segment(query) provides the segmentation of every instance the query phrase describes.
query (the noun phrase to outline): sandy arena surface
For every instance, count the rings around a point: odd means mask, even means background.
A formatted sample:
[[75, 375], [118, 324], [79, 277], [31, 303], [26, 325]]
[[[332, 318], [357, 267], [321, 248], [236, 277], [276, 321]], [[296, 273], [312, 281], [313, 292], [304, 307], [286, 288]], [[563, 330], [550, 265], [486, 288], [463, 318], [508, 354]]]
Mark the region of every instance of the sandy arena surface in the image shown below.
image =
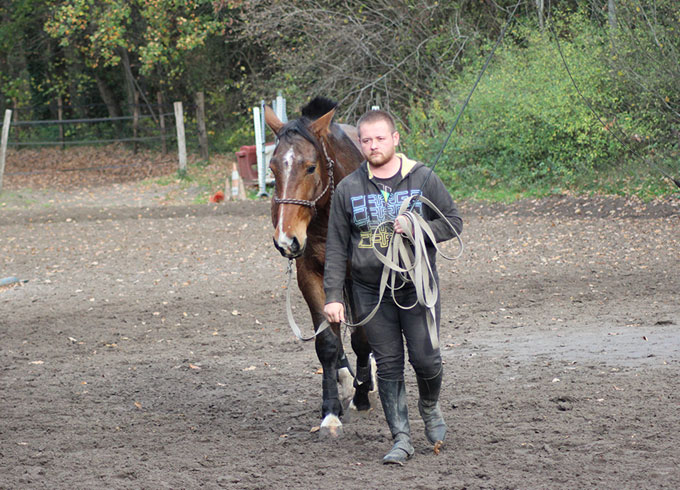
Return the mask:
[[[463, 204], [465, 253], [457, 262], [439, 261], [443, 300], [442, 342], [446, 373], [441, 405], [451, 429], [445, 450], [437, 457], [429, 450], [415, 406], [417, 389], [411, 369], [406, 376], [416, 456], [403, 467], [383, 466], [380, 459], [391, 443], [379, 403], [368, 416], [346, 420], [343, 438], [322, 441], [312, 429], [320, 423], [321, 381], [313, 345], [295, 340], [286, 322], [284, 308], [286, 261], [272, 248], [268, 203], [252, 202], [211, 205], [159, 205], [156, 196], [136, 199], [138, 187], [93, 190], [82, 199], [68, 193], [7, 203], [0, 209], [0, 277], [16, 276], [29, 282], [0, 289], [0, 488], [90, 489], [95, 488], [364, 489], [379, 488], [435, 489], [680, 488], [680, 202], [676, 197], [648, 204], [623, 199], [562, 197], [504, 205]], [[296, 317], [310, 331], [308, 314], [296, 288]]]

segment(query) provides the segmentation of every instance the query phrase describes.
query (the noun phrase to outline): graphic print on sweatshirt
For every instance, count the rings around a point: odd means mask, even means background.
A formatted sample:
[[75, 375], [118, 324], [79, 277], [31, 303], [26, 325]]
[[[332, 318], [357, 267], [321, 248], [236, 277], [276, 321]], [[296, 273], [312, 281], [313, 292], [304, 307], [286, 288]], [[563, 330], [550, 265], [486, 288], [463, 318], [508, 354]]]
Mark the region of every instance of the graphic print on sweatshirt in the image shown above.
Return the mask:
[[[352, 219], [355, 226], [360, 229], [360, 241], [357, 248], [373, 248], [373, 243], [380, 248], [387, 248], [392, 231], [392, 226], [382, 226], [378, 232], [374, 234], [377, 227], [386, 220], [393, 221], [396, 217], [402, 203], [408, 197], [422, 194], [418, 188], [391, 193], [387, 199], [380, 193], [351, 197], [352, 213]], [[414, 211], [421, 214], [422, 206], [421, 201], [415, 201]]]

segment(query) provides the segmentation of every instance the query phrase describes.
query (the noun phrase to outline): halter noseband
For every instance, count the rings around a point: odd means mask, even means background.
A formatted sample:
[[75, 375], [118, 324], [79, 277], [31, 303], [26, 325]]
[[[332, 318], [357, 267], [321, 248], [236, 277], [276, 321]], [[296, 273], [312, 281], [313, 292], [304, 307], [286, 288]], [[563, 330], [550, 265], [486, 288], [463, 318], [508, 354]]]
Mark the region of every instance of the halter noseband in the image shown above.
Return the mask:
[[284, 198], [282, 199], [275, 196], [272, 199], [278, 204], [294, 204], [312, 208], [316, 213], [316, 204], [330, 188], [331, 195], [334, 193], [334, 172], [333, 172], [335, 163], [334, 160], [329, 157], [324, 140], [322, 138], [321, 142], [322, 148], [326, 159], [329, 179], [327, 184], [323, 190], [315, 199], [311, 200], [290, 199]]

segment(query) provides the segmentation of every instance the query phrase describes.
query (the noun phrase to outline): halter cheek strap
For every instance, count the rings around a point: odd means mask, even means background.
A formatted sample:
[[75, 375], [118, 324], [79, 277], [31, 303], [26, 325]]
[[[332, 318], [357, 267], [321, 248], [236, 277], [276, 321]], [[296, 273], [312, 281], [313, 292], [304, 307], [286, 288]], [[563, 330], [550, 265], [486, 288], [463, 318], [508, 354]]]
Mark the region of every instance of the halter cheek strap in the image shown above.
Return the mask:
[[329, 179], [327, 184], [323, 190], [315, 199], [311, 200], [292, 199], [273, 197], [274, 202], [278, 204], [294, 204], [312, 208], [316, 213], [316, 204], [325, 194], [330, 189], [331, 197], [335, 189], [334, 180], [334, 168], [335, 162], [328, 154], [324, 140], [321, 140], [322, 147], [327, 163]]

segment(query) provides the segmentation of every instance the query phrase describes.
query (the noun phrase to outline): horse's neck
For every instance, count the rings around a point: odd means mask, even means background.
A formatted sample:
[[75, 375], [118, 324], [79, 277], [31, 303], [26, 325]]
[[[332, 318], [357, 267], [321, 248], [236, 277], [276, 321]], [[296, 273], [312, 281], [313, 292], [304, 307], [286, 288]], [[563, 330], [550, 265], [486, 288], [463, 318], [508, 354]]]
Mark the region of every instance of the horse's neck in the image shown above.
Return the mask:
[[[329, 139], [329, 143], [334, 150], [335, 160], [334, 176], [336, 184], [345, 177], [354, 171], [364, 159], [359, 148], [358, 141], [356, 134], [356, 130], [351, 126], [345, 125], [339, 125], [342, 132], [336, 133], [331, 133]], [[353, 135], [346, 132], [354, 129]], [[343, 132], [347, 137], [343, 137]]]

